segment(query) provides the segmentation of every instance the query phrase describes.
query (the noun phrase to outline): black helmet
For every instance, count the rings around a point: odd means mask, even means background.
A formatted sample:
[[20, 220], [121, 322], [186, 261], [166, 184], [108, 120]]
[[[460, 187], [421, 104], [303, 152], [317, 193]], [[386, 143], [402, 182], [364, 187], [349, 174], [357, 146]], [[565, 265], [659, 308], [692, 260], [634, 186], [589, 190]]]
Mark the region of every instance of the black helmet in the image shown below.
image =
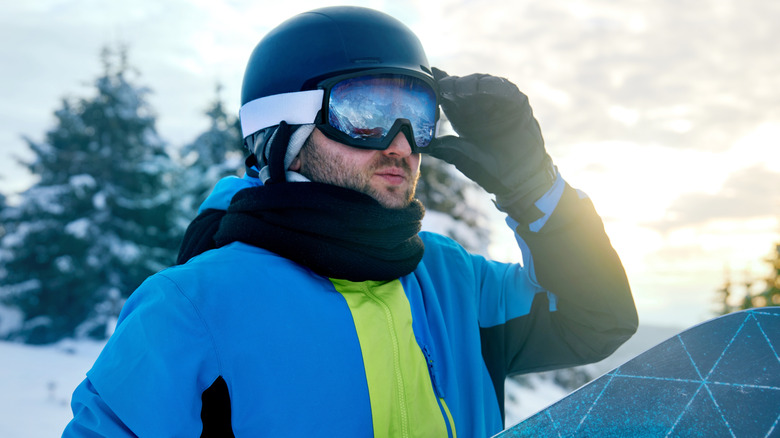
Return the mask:
[[[333, 76], [375, 69], [393, 69], [434, 80], [426, 56], [418, 38], [403, 23], [388, 15], [368, 8], [345, 6], [318, 9], [300, 14], [286, 21], [269, 32], [259, 43], [250, 56], [243, 80], [241, 105], [263, 97], [315, 89], [320, 81]], [[244, 132], [243, 137], [248, 137], [255, 132]]]

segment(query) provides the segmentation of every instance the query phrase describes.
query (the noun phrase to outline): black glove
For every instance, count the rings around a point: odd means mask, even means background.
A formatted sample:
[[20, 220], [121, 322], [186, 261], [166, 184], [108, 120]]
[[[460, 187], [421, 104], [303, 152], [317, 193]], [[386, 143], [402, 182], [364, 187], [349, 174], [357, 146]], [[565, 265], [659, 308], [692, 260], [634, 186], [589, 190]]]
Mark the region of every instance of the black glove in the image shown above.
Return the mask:
[[555, 171], [550, 158], [546, 151], [539, 126], [533, 115], [527, 96], [520, 92], [514, 84], [505, 79], [483, 74], [474, 74], [464, 77], [450, 76], [434, 67], [433, 74], [438, 84], [440, 104], [458, 136], [445, 136], [434, 139], [425, 152], [454, 165], [464, 174], [489, 192], [495, 194], [497, 205], [515, 219], [529, 224], [543, 215], [539, 210], [531, 207], [551, 186], [555, 177]]

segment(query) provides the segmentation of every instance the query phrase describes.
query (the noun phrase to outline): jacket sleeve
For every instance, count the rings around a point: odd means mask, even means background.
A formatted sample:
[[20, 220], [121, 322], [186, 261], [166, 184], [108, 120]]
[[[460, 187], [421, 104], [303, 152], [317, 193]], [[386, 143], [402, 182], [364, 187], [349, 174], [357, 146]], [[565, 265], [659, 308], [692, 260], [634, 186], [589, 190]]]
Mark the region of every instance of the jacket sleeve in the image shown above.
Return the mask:
[[[480, 331], [484, 358], [496, 388], [503, 388], [503, 380], [508, 375], [573, 366], [598, 361], [608, 356], [634, 333], [638, 323], [637, 314], [623, 267], [605, 232], [603, 224], [589, 199], [572, 188], [561, 179], [559, 187], [560, 198], [542, 224], [522, 225], [515, 223], [518, 240], [524, 248], [525, 265], [522, 270], [538, 288], [532, 296], [515, 297], [519, 292], [508, 290], [502, 292], [500, 311], [503, 315], [495, 323], [481, 326]], [[518, 299], [526, 301], [525, 310], [520, 312], [510, 303]], [[493, 291], [483, 289], [482, 294], [493, 295]]]
[[84, 380], [74, 392], [71, 404], [74, 417], [63, 433], [63, 437], [114, 436], [199, 436], [201, 432], [201, 394], [218, 378], [219, 370], [214, 344], [196, 308], [171, 280], [158, 273], [146, 281], [129, 299], [122, 310], [117, 328]]

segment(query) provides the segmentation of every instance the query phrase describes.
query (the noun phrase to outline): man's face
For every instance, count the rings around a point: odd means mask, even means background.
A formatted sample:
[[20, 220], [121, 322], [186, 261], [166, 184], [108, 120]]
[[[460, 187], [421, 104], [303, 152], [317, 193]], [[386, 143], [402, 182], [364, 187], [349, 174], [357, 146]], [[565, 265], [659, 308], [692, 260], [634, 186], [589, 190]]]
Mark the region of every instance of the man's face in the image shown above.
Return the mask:
[[291, 167], [312, 181], [331, 184], [355, 190], [369, 195], [386, 208], [400, 208], [408, 206], [414, 196], [419, 175], [420, 153], [413, 154], [406, 138], [402, 133], [398, 134], [386, 150], [369, 150], [352, 147], [329, 139], [316, 128], [302, 149], [298, 157]]

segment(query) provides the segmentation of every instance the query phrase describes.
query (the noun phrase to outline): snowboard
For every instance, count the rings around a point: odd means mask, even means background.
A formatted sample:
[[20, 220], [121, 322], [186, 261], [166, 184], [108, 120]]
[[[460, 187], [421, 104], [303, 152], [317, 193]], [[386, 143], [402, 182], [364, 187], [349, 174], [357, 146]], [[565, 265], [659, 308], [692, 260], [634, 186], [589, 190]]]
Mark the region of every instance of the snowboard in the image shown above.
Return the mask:
[[751, 309], [722, 316], [688, 329], [650, 349], [575, 391], [547, 408], [498, 434], [494, 438], [528, 437], [780, 437], [780, 307]]

